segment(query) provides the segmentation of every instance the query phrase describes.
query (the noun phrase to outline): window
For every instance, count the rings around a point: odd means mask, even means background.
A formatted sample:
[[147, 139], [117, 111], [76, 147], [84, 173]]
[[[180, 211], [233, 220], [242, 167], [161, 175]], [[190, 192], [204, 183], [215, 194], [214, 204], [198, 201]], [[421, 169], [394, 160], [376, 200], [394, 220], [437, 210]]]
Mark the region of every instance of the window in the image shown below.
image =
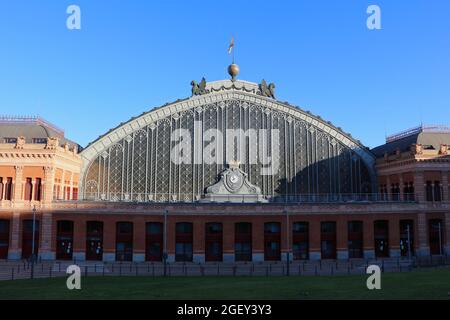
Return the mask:
[[206, 261], [222, 261], [223, 251], [222, 246], [223, 248], [223, 236], [222, 232], [223, 228], [222, 223], [216, 223], [207, 223], [205, 227], [205, 252], [206, 256], [205, 257]]
[[47, 142], [47, 138], [33, 138], [32, 141], [33, 144], [46, 144]]
[[0, 177], [0, 200], [3, 200], [3, 192], [4, 190], [3, 179], [4, 178]]
[[0, 220], [0, 259], [7, 259], [8, 255], [9, 243], [9, 239], [10, 233], [9, 229], [10, 221], [8, 220]]
[[415, 195], [414, 193], [415, 191], [413, 182], [408, 182], [404, 184], [404, 200], [407, 201], [414, 201], [415, 199]]
[[271, 222], [269, 223], [265, 223], [264, 228], [264, 235], [265, 249], [264, 253], [266, 261], [281, 260], [281, 242], [280, 223], [276, 222]]
[[389, 255], [389, 230], [388, 221], [382, 220], [378, 221], [374, 221], [374, 235], [375, 249], [375, 253], [376, 257], [388, 257]]
[[57, 259], [62, 260], [71, 260], [73, 252], [73, 237], [74, 225], [73, 221], [57, 221], [57, 238], [56, 255]]
[[116, 241], [116, 261], [132, 261], [133, 257], [133, 223], [129, 222], [117, 222]]
[[4, 187], [5, 189], [5, 200], [12, 200], [12, 177], [8, 177], [6, 180], [6, 183]]
[[427, 181], [426, 184], [426, 201], [433, 201], [433, 185], [432, 181]]
[[322, 259], [336, 259], [336, 222], [321, 222], [321, 253]]
[[101, 261], [103, 256], [103, 222], [93, 221], [87, 221], [86, 245], [86, 260]]
[[31, 201], [32, 199], [32, 188], [33, 190], [32, 179], [30, 178], [26, 178], [25, 188], [24, 199], [26, 201]]
[[206, 232], [210, 234], [218, 234], [222, 233], [222, 224], [220, 223], [207, 223], [206, 226]]
[[293, 252], [294, 260], [307, 260], [309, 257], [309, 227], [308, 222], [295, 222], [293, 225]]
[[16, 144], [17, 142], [17, 138], [13, 138], [7, 137], [8, 138], [4, 138], [4, 143], [9, 144]]
[[442, 198], [442, 193], [440, 181], [434, 181], [434, 201], [440, 202]]
[[72, 200], [78, 200], [78, 188], [73, 188]]
[[391, 187], [392, 200], [395, 201], [399, 201], [400, 199], [400, 187], [398, 183], [396, 184], [392, 184]]
[[147, 230], [147, 234], [158, 235], [163, 233], [163, 225], [162, 223], [150, 222], [146, 224]]
[[176, 232], [179, 233], [192, 233], [193, 227], [192, 223], [177, 223], [176, 226]]
[[280, 223], [265, 223], [265, 233], [280, 233]]
[[348, 242], [349, 258], [362, 258], [363, 256], [363, 222], [361, 221], [349, 221], [348, 224]]
[[35, 189], [35, 193], [34, 200], [37, 201], [41, 201], [42, 193], [42, 179], [40, 178], [36, 178]]
[[409, 252], [413, 255], [414, 255], [414, 235], [413, 220], [401, 220], [400, 223], [400, 246], [401, 256], [408, 256]]
[[442, 255], [443, 253], [443, 245], [444, 241], [443, 234], [443, 230], [445, 227], [441, 219], [433, 219], [433, 220], [429, 220], [429, 239], [430, 253], [433, 255]]
[[158, 222], [147, 222], [146, 225], [146, 261], [162, 261], [163, 255], [163, 245], [164, 247], [163, 240], [164, 242], [163, 233], [163, 224]]
[[117, 225], [119, 235], [120, 234], [129, 234], [133, 232], [133, 224], [128, 222], [119, 222]]
[[235, 261], [252, 261], [252, 224], [245, 222], [240, 222], [235, 224]]
[[176, 224], [176, 242], [175, 249], [176, 261], [193, 261], [193, 223], [181, 222]]

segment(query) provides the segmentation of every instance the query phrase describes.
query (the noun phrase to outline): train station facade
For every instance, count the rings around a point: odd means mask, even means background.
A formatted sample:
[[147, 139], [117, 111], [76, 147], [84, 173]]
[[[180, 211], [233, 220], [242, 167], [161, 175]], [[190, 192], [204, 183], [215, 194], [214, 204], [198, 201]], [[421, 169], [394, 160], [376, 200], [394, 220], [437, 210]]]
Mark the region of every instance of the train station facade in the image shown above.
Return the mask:
[[31, 254], [33, 207], [37, 218], [35, 226], [36, 255], [45, 260], [146, 261], [190, 261], [194, 262], [283, 261], [289, 256], [290, 260], [308, 260], [443, 255], [450, 255], [450, 200], [449, 196], [450, 162], [450, 129], [440, 126], [421, 126], [388, 138], [385, 144], [370, 150], [349, 134], [309, 112], [276, 99], [273, 85], [236, 80], [234, 75], [232, 80], [192, 83], [192, 96], [152, 110], [119, 125], [82, 149], [64, 137], [64, 132], [41, 119], [1, 118], [0, 126], [0, 259], [27, 259]]

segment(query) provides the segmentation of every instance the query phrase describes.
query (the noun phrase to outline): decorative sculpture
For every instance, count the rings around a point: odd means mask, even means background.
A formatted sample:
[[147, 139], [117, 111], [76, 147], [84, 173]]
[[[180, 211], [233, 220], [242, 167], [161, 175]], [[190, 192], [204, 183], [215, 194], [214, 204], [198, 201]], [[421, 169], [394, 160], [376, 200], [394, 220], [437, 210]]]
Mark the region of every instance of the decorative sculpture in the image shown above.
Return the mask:
[[206, 89], [206, 79], [203, 77], [199, 84], [195, 80], [191, 81], [192, 91], [192, 96], [203, 95], [209, 93], [210, 93], [210, 91]]
[[263, 96], [275, 99], [275, 85], [274, 83], [270, 83], [268, 86], [264, 78], [259, 86], [260, 92], [260, 94]]
[[21, 136], [17, 138], [17, 143], [16, 141], [15, 149], [23, 149], [26, 142], [26, 141], [25, 137]]
[[259, 187], [250, 183], [247, 173], [239, 168], [240, 164], [238, 161], [230, 161], [229, 167], [220, 173], [219, 181], [215, 184], [207, 188], [205, 197], [201, 202], [268, 202], [264, 198]]
[[47, 145], [46, 143], [45, 149], [52, 150], [56, 150], [59, 143], [59, 139], [55, 137], [49, 137], [47, 140]]

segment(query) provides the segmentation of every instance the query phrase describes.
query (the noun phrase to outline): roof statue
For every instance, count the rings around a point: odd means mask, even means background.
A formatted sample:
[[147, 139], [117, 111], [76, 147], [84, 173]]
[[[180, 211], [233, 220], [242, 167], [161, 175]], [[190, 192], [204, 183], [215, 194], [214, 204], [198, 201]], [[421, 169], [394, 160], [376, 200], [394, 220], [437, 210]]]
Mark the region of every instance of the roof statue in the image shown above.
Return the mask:
[[275, 85], [274, 83], [270, 83], [268, 86], [264, 78], [259, 86], [260, 92], [260, 94], [263, 96], [275, 99]]
[[191, 81], [192, 91], [192, 96], [194, 96], [206, 94], [210, 93], [210, 91], [206, 89], [206, 79], [203, 77], [199, 84], [194, 80]]

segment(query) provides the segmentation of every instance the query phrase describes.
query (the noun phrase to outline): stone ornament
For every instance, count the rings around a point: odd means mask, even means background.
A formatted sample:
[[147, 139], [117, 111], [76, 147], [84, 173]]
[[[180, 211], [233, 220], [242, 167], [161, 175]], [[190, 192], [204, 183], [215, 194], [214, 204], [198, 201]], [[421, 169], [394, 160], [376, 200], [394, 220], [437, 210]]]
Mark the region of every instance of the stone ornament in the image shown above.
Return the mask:
[[47, 145], [46, 143], [45, 149], [52, 150], [56, 150], [59, 144], [59, 139], [55, 137], [49, 137], [47, 140]]
[[206, 79], [203, 77], [199, 84], [194, 80], [191, 81], [192, 91], [192, 96], [195, 96], [202, 95], [210, 93], [210, 91], [206, 89]]
[[25, 137], [21, 136], [17, 138], [17, 143], [16, 141], [15, 149], [23, 149], [25, 145], [26, 141]]
[[225, 169], [220, 175], [219, 181], [206, 189], [206, 196], [203, 202], [247, 202], [245, 201], [252, 202], [256, 201], [261, 202], [266, 202], [261, 193], [261, 189], [249, 182], [247, 173], [239, 168], [240, 163], [236, 161], [231, 161], [229, 164], [229, 168]]
[[275, 99], [275, 85], [274, 83], [270, 83], [268, 86], [264, 78], [259, 86], [259, 90], [261, 90], [257, 93], [260, 94], [260, 95], [274, 99]]

